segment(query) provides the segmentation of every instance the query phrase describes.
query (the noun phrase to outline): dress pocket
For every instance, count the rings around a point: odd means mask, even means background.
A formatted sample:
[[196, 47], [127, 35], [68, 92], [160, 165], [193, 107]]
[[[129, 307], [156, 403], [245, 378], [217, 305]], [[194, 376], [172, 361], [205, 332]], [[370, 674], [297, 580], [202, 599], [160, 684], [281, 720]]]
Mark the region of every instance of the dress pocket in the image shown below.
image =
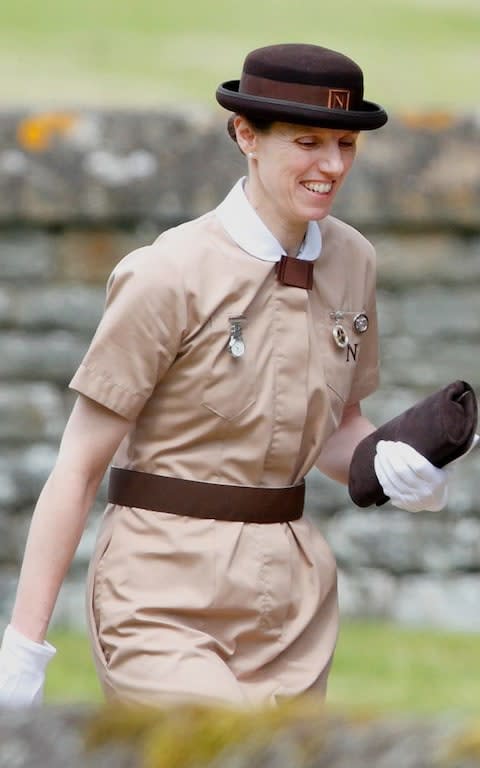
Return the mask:
[[226, 348], [218, 356], [210, 372], [204, 389], [202, 403], [204, 407], [221, 418], [232, 421], [241, 417], [256, 401], [255, 368], [251, 355], [247, 352], [239, 358], [234, 358]]
[[96, 662], [105, 670], [108, 666], [109, 659], [100, 639], [100, 623], [99, 596], [101, 589], [105, 560], [112, 541], [114, 517], [113, 513], [114, 507], [109, 504], [103, 519], [89, 567], [87, 581], [86, 597], [87, 605], [87, 626]]

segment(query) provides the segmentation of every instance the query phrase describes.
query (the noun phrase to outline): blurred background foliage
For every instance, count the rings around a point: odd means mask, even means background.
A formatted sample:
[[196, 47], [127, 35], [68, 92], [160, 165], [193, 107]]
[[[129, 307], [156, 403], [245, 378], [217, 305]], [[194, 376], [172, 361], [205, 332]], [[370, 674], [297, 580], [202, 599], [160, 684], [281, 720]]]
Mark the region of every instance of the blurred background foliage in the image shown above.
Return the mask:
[[306, 0], [294, 4], [289, 0], [186, 0], [160, 0], [41, 0], [2, 0], [0, 12], [0, 105], [70, 104], [87, 105], [152, 106], [193, 104], [214, 106], [214, 90], [220, 81], [238, 77], [245, 54], [254, 47], [279, 42], [310, 42], [341, 50], [360, 62], [365, 72], [367, 97], [392, 109], [432, 109], [467, 108], [479, 100], [477, 79], [480, 30], [480, 2], [476, 0]]

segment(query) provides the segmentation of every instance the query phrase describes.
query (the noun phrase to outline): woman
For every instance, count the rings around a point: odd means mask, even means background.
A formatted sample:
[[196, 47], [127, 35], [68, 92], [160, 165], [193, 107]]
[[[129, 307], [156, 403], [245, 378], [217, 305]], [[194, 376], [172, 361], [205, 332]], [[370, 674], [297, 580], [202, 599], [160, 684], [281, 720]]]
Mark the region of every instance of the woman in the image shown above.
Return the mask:
[[[42, 492], [33, 517], [11, 623], [5, 633], [0, 659], [0, 700], [14, 706], [40, 701], [46, 665], [55, 651], [44, 640], [58, 590], [72, 558], [101, 479], [114, 454], [107, 507], [89, 573], [89, 626], [98, 673], [106, 695], [127, 701], [157, 703], [188, 698], [244, 704], [317, 691], [323, 696], [336, 641], [338, 619], [335, 561], [321, 534], [302, 515], [304, 476], [315, 464], [326, 474], [345, 484], [354, 447], [375, 428], [361, 414], [360, 401], [378, 386], [374, 250], [358, 232], [329, 215], [332, 203], [353, 163], [359, 131], [378, 128], [388, 120], [383, 108], [364, 100], [361, 68], [344, 55], [318, 46], [290, 44], [257, 49], [247, 56], [241, 80], [224, 83], [217, 91], [218, 102], [232, 112], [229, 131], [248, 160], [248, 173], [214, 211], [162, 234], [154, 244], [129, 254], [115, 269], [108, 283], [106, 310], [89, 350], [70, 384], [79, 394], [65, 431], [56, 465]], [[446, 474], [401, 443], [386, 443], [378, 449], [375, 466], [385, 492], [396, 506], [437, 509], [445, 503]], [[410, 491], [407, 504], [400, 488], [401, 484]]]

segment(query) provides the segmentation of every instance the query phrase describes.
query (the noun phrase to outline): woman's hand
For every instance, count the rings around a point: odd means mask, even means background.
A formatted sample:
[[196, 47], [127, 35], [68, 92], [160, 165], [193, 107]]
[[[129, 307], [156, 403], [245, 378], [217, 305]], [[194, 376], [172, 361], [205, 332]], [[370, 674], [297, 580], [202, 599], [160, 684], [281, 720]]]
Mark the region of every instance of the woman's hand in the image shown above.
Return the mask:
[[44, 639], [59, 590], [74, 555], [84, 529], [87, 516], [108, 463], [131, 426], [127, 420], [86, 398], [79, 395], [65, 429], [56, 463], [41, 492], [32, 519], [26, 545], [11, 622], [17, 631], [40, 645]]
[[27, 638], [9, 624], [4, 633], [2, 644], [0, 650], [0, 707], [18, 708], [42, 704], [46, 667], [57, 651], [53, 646], [46, 642], [39, 644]]
[[449, 474], [447, 470], [438, 468], [432, 464], [422, 455], [409, 445], [400, 441], [379, 441], [377, 445], [374, 466], [378, 480], [384, 492], [394, 506], [411, 512], [428, 511], [440, 511], [446, 505], [448, 497], [448, 484]]

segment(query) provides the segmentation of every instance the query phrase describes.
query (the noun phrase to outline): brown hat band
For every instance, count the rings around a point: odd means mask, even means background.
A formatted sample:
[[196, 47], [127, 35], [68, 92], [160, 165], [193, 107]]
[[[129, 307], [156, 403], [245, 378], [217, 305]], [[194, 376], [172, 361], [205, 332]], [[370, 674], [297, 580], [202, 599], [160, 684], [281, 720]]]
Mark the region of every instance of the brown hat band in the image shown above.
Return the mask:
[[283, 82], [244, 73], [241, 78], [239, 89], [240, 94], [291, 101], [339, 110], [348, 110], [352, 108], [352, 91], [348, 89], [332, 88], [324, 86], [305, 84]]

